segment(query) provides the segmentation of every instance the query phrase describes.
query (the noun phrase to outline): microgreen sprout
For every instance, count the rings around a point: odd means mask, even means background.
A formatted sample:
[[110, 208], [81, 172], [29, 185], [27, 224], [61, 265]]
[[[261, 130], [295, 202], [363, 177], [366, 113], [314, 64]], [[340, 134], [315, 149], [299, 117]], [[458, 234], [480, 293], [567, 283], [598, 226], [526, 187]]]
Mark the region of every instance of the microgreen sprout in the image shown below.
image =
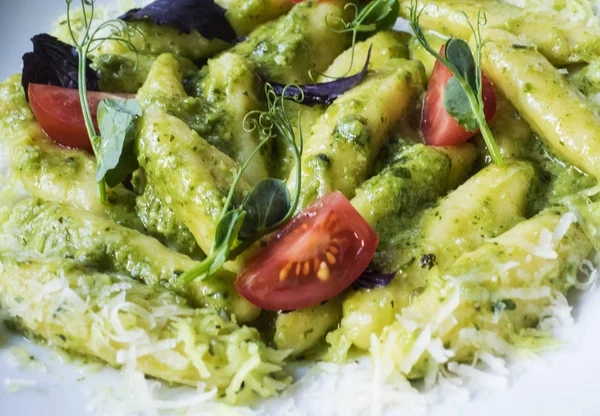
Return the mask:
[[[285, 105], [286, 101], [302, 102], [304, 98], [302, 91], [298, 86], [293, 86], [294, 91], [300, 91], [295, 94], [288, 93], [286, 87], [282, 94], [277, 94], [271, 84], [265, 83], [265, 91], [267, 111], [254, 110], [248, 113], [243, 120], [244, 130], [248, 132], [258, 131], [262, 139], [249, 157], [233, 177], [232, 184], [220, 214], [214, 240], [209, 255], [196, 267], [185, 272], [180, 278], [181, 282], [187, 284], [197, 279], [206, 279], [220, 270], [225, 262], [236, 258], [260, 238], [276, 230], [289, 220], [295, 213], [300, 200], [301, 176], [301, 157], [303, 149], [303, 139], [299, 113], [297, 122], [298, 138], [297, 143], [294, 127], [286, 111]], [[251, 190], [239, 206], [234, 207], [234, 199], [245, 171], [253, 157], [261, 151], [267, 143], [279, 135], [291, 144], [296, 167], [296, 180], [293, 200], [285, 183], [278, 179], [268, 178], [261, 181]]]
[[482, 50], [490, 39], [483, 39], [481, 33], [481, 27], [487, 24], [486, 14], [479, 10], [476, 26], [471, 23], [463, 11], [464, 16], [472, 30], [475, 47], [475, 57], [466, 42], [460, 39], [450, 38], [445, 45], [445, 56], [434, 50], [428, 42], [419, 24], [420, 17], [424, 8], [419, 9], [417, 2], [411, 4], [409, 25], [419, 43], [451, 72], [453, 76], [447, 83], [444, 99], [445, 110], [470, 132], [479, 129], [494, 163], [501, 167], [504, 163], [502, 156], [485, 117], [483, 95], [483, 78], [481, 64]]
[[[95, 12], [95, 0], [81, 0], [83, 31], [80, 37], [75, 34], [72, 18], [72, 8], [73, 0], [66, 0], [67, 10], [67, 26], [73, 43], [78, 53], [79, 66], [78, 71], [79, 96], [84, 120], [89, 138], [95, 155], [99, 156], [101, 149], [101, 139], [95, 128], [88, 100], [86, 84], [86, 68], [88, 55], [94, 52], [103, 42], [113, 41], [126, 46], [137, 54], [137, 50], [133, 42], [133, 36], [137, 33], [144, 36], [139, 30], [120, 20], [110, 20], [103, 23], [94, 28], [93, 24]], [[98, 182], [99, 197], [102, 202], [107, 202], [106, 181], [103, 176]]]
[[400, 5], [398, 0], [375, 0], [367, 3], [362, 9], [356, 1], [351, 1], [344, 6], [345, 9], [351, 9], [353, 14], [352, 20], [348, 21], [341, 17], [335, 15], [335, 22], [331, 22], [332, 15], [326, 15], [326, 24], [331, 31], [335, 33], [352, 33], [351, 55], [350, 64], [348, 70], [342, 75], [338, 77], [330, 76], [314, 71], [309, 71], [309, 75], [312, 81], [314, 81], [314, 74], [319, 75], [331, 79], [344, 78], [351, 72], [355, 58], [355, 49], [359, 34], [371, 34], [379, 31], [391, 29], [394, 25], [398, 17]]

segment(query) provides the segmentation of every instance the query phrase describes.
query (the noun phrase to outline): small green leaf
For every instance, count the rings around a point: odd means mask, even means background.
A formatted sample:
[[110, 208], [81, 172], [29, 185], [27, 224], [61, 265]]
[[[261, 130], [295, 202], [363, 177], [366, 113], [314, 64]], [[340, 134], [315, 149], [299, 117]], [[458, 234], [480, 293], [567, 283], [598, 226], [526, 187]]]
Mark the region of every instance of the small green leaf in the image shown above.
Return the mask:
[[350, 26], [354, 32], [361, 33], [358, 38], [363, 39], [373, 33], [391, 29], [394, 25], [399, 15], [400, 4], [398, 0], [375, 0], [370, 3], [366, 4], [355, 17]]
[[[221, 214], [222, 218], [216, 228], [212, 247], [208, 256], [195, 267], [187, 271], [178, 278], [185, 285], [196, 279], [206, 279], [218, 272], [227, 260], [234, 259], [251, 245], [262, 234], [255, 234], [256, 230], [263, 234], [277, 227], [295, 212], [300, 200], [301, 178], [301, 162], [303, 139], [300, 121], [300, 114], [298, 114], [297, 138], [294, 132], [294, 128], [285, 110], [285, 101], [299, 101], [299, 99], [276, 94], [271, 84], [265, 83], [265, 94], [267, 101], [267, 111], [251, 111], [244, 117], [243, 126], [245, 131], [251, 132], [259, 128], [263, 139], [233, 178], [232, 184]], [[261, 181], [244, 200], [241, 206], [236, 209], [231, 209], [235, 192], [240, 180], [252, 157], [260, 152], [264, 145], [275, 137], [277, 133], [281, 134], [291, 146], [296, 169], [296, 183], [293, 203], [284, 182], [273, 179]], [[252, 238], [242, 240], [240, 235], [243, 225], [245, 225], [244, 235], [252, 234]], [[251, 214], [252, 220], [245, 224], [245, 216]], [[256, 120], [249, 121], [249, 117], [256, 117]]]
[[478, 128], [478, 124], [476, 116], [471, 107], [466, 93], [458, 78], [453, 76], [449, 80], [446, 86], [444, 98], [444, 106], [446, 110], [451, 116], [457, 120], [458, 124], [464, 127], [468, 131], [476, 131]]
[[134, 150], [134, 144], [137, 119], [142, 115], [142, 111], [137, 101], [121, 99], [101, 100], [98, 109], [98, 120], [100, 128], [100, 144], [97, 155], [97, 166], [96, 179], [99, 183], [104, 177], [109, 187], [113, 187], [123, 182], [129, 174], [138, 168], [138, 162]]
[[232, 210], [226, 213], [220, 221], [217, 226], [215, 234], [214, 243], [214, 247], [217, 248], [226, 245], [228, 245], [233, 237], [237, 238], [237, 234], [235, 231], [237, 228], [238, 222], [242, 221], [246, 214], [243, 209], [239, 208], [239, 209]]
[[[480, 26], [487, 24], [487, 17], [483, 11], [479, 10], [475, 26], [469, 22], [468, 23], [472, 31], [472, 41], [476, 49], [476, 62], [466, 42], [454, 39], [447, 42], [445, 46], [445, 57], [441, 56], [428, 42], [419, 23], [420, 17], [424, 9], [418, 7], [418, 1], [414, 1], [409, 7], [410, 17], [409, 25], [414, 34], [414, 38], [434, 57], [447, 67], [454, 77], [450, 79], [445, 89], [444, 106], [447, 112], [469, 131], [476, 131], [478, 126], [485, 143], [493, 160], [498, 166], [502, 166], [504, 162], [498, 146], [485, 118], [483, 96], [482, 85], [476, 85], [479, 75], [483, 76], [481, 69], [481, 51], [489, 39], [482, 39]], [[463, 11], [464, 18], [469, 18]]]
[[466, 79], [473, 90], [477, 92], [476, 77], [476, 67], [474, 57], [468, 44], [464, 40], [452, 38], [446, 43], [445, 50], [445, 54], [446, 58], [451, 64], [455, 66], [461, 76]]
[[216, 253], [216, 255], [208, 271], [209, 276], [217, 272], [227, 260], [227, 258], [237, 239], [245, 217], [246, 213], [243, 209], [239, 208], [226, 213], [217, 226], [212, 251]]
[[395, 24], [399, 15], [400, 4], [398, 0], [380, 0], [378, 3], [369, 14], [365, 20], [364, 24], [375, 24], [377, 32], [391, 29]]
[[291, 198], [290, 193], [285, 183], [278, 179], [268, 178], [259, 182], [246, 197], [241, 205], [247, 214], [239, 234], [241, 239], [249, 239], [263, 232], [280, 223], [287, 215], [291, 206]]

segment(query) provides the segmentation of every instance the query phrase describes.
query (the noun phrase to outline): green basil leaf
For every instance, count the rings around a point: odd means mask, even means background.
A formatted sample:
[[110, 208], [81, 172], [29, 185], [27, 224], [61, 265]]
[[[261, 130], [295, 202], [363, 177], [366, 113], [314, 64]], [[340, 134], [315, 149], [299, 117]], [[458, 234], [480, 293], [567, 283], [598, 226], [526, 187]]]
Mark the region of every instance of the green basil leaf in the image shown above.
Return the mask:
[[112, 99], [101, 101], [98, 107], [98, 119], [100, 130], [100, 144], [97, 156], [97, 167], [96, 178], [98, 182], [105, 178], [107, 185], [113, 187], [123, 182], [127, 176], [138, 168], [138, 162], [134, 150], [134, 144], [137, 119], [142, 115], [142, 111], [136, 100], [130, 99]]
[[242, 204], [242, 208], [247, 214], [240, 232], [240, 239], [249, 239], [276, 225], [285, 218], [291, 206], [291, 198], [290, 193], [285, 183], [279, 179], [267, 178], [259, 182], [246, 197]]
[[366, 24], [371, 23], [376, 25], [376, 30], [377, 32], [391, 29], [395, 24], [399, 16], [400, 4], [399, 0], [381, 0], [369, 15]]
[[353, 27], [359, 34], [359, 39], [364, 39], [373, 33], [391, 29], [397, 21], [399, 15], [400, 5], [399, 0], [375, 0], [361, 9], [360, 12], [353, 23]]
[[217, 226], [213, 245], [213, 249], [217, 254], [208, 272], [209, 276], [217, 272], [227, 260], [227, 257], [232, 249], [234, 244], [238, 238], [239, 232], [243, 224], [246, 213], [243, 209], [239, 208], [226, 213]]
[[237, 238], [237, 234], [235, 231], [239, 222], [243, 219], [246, 213], [243, 209], [239, 208], [234, 210], [227, 212], [219, 222], [216, 229], [214, 241], [214, 247], [217, 248], [226, 245], [228, 245], [233, 237]]
[[451, 116], [457, 120], [458, 124], [464, 127], [468, 131], [473, 131], [477, 130], [478, 126], [477, 120], [470, 106], [466, 92], [458, 79], [453, 76], [449, 80], [446, 86], [444, 98], [444, 106], [446, 110]]
[[446, 43], [445, 50], [445, 55], [447, 60], [454, 65], [462, 77], [466, 79], [473, 90], [477, 92], [476, 77], [476, 67], [474, 58], [468, 43], [461, 39], [452, 38]]

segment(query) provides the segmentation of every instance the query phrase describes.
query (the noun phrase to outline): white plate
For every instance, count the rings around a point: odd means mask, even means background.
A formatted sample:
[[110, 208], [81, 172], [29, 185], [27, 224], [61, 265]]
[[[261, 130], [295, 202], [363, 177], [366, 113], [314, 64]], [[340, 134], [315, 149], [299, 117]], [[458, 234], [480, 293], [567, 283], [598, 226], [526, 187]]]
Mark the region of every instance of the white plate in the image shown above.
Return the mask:
[[[466, 416], [528, 416], [536, 414], [547, 416], [563, 415], [584, 416], [600, 415], [600, 321], [600, 294], [595, 288], [577, 301], [574, 313], [576, 325], [563, 332], [569, 342], [560, 352], [545, 355], [534, 363], [504, 392], [488, 393], [476, 397], [467, 404], [459, 414]], [[61, 363], [41, 347], [28, 344], [17, 335], [9, 335], [4, 341], [0, 341], [0, 356], [5, 354], [12, 346], [25, 344], [30, 352], [47, 365], [47, 372], [23, 371], [15, 368], [4, 358], [0, 357], [0, 415], [5, 416], [21, 415], [78, 416], [85, 414], [90, 401], [109, 385], [117, 388], [123, 383], [116, 371], [108, 369], [98, 373], [83, 372], [73, 365]], [[0, 68], [0, 78], [4, 79], [11, 74], [20, 70], [22, 54], [31, 49], [30, 37], [40, 32], [49, 31], [51, 23], [65, 12], [64, 0], [0, 0], [0, 50], [2, 57]], [[6, 380], [20, 380], [37, 382], [36, 387], [10, 393], [3, 385]], [[342, 405], [347, 390], [339, 389], [336, 393]], [[465, 399], [458, 392], [454, 398], [457, 403]], [[451, 405], [447, 414], [452, 414], [457, 408]], [[321, 411], [319, 415], [324, 416], [333, 411]], [[445, 413], [438, 408], [436, 414]], [[349, 414], [346, 408], [344, 416]]]

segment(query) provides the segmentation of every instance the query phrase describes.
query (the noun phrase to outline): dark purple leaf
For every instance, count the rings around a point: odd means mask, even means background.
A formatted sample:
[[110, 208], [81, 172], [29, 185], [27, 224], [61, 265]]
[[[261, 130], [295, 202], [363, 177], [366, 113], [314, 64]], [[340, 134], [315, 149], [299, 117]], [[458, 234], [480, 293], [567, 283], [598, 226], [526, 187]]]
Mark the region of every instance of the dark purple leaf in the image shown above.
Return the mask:
[[371, 289], [379, 287], [384, 287], [390, 284], [397, 272], [389, 273], [383, 273], [375, 271], [367, 270], [351, 285], [354, 290], [365, 289]]
[[218, 5], [212, 0], [157, 0], [142, 8], [133, 9], [118, 18], [125, 21], [137, 21], [147, 19], [159, 25], [166, 25], [171, 26], [185, 33], [189, 33], [193, 30], [197, 30], [201, 35], [208, 39], [218, 38], [231, 43], [235, 42], [237, 35], [225, 15], [226, 11]]
[[[67, 44], [48, 34], [40, 34], [33, 37], [31, 40], [33, 44], [33, 51], [23, 55], [23, 60], [22, 83], [27, 98], [28, 89], [29, 83], [33, 83], [50, 85], [73, 89], [78, 89], [78, 51], [72, 46]], [[98, 74], [90, 67], [91, 61], [87, 61], [87, 69], [86, 86], [89, 91], [99, 91], [98, 83], [99, 79]]]
[[295, 86], [287, 86], [283, 84], [267, 81], [273, 88], [276, 95], [281, 96], [285, 91], [285, 96], [291, 98], [304, 96], [302, 103], [308, 105], [319, 105], [317, 104], [329, 105], [342, 94], [362, 82], [367, 72], [371, 54], [371, 48], [370, 46], [366, 61], [361, 71], [353, 76], [342, 78], [329, 82], [310, 84]]

